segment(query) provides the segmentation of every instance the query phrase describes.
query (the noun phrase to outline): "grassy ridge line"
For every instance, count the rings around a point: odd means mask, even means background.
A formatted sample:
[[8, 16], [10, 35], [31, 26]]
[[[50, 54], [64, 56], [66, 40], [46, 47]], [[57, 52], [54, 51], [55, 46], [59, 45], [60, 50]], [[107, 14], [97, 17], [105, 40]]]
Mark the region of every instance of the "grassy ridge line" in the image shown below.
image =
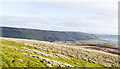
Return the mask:
[[44, 50], [44, 51], [48, 51], [47, 47], [48, 48], [51, 49], [49, 51], [60, 53], [74, 57], [80, 59], [82, 59], [93, 62], [97, 64], [99, 64], [109, 67], [113, 66], [117, 66], [118, 64], [117, 65], [118, 61], [118, 55], [107, 53], [99, 51], [94, 50], [90, 50], [82, 48], [77, 49], [79, 48], [74, 48], [69, 46], [56, 44], [48, 42], [42, 41], [30, 40], [22, 39], [18, 39], [8, 38], [10, 39], [6, 38], [1, 38], [4, 39], [5, 39], [9, 41], [12, 41], [24, 44], [29, 46], [33, 46], [37, 49]]
[[[22, 48], [20, 47], [26, 47], [30, 49], [34, 49], [34, 47], [30, 47], [19, 43], [14, 43], [16, 42], [10, 41], [2, 40], [2, 44], [3, 48], [2, 47], [3, 54], [2, 52], [3, 58], [3, 66], [6, 67], [45, 67], [46, 64], [49, 64], [47, 63], [46, 63], [39, 62], [44, 60], [37, 59], [33, 57], [29, 57], [21, 54], [19, 53], [25, 53], [25, 52], [26, 51], [21, 51]], [[74, 58], [67, 56], [72, 59], [70, 60], [64, 60], [56, 58], [49, 57], [45, 57], [48, 58], [54, 60], [60, 61], [61, 62], [70, 64], [76, 67], [103, 67], [101, 65], [92, 63], [90, 62], [79, 59]], [[11, 61], [15, 60], [15, 62], [14, 63]], [[40, 55], [38, 54], [34, 54], [32, 53], [34, 55]], [[31, 53], [26, 52], [26, 53], [30, 54]], [[22, 61], [19, 61], [20, 58]], [[74, 63], [78, 63], [79, 64], [74, 64]], [[46, 56], [42, 56], [44, 57]]]

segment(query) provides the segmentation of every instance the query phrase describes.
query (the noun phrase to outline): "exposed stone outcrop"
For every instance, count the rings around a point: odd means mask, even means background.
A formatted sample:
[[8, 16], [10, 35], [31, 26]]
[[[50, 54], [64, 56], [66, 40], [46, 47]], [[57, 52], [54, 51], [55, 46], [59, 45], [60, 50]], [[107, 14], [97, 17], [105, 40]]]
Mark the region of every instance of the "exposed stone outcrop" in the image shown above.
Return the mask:
[[[49, 59], [41, 56], [28, 54], [26, 53], [22, 53], [20, 54], [25, 54], [26, 56], [33, 57], [38, 59], [42, 59], [42, 62], [45, 62], [53, 64], [53, 66], [64, 67], [75, 67], [69, 64], [65, 63], [64, 63], [54, 60]], [[50, 65], [50, 67], [51, 67], [51, 66]]]
[[35, 54], [33, 53], [38, 54], [42, 54], [42, 55], [51, 57], [64, 59], [65, 60], [69, 60], [71, 59], [66, 56], [61, 54], [56, 53], [52, 53], [46, 54], [48, 53], [43, 52], [33, 49], [29, 49], [25, 47], [21, 47], [24, 48], [20, 50], [23, 51], [28, 52], [31, 53]]

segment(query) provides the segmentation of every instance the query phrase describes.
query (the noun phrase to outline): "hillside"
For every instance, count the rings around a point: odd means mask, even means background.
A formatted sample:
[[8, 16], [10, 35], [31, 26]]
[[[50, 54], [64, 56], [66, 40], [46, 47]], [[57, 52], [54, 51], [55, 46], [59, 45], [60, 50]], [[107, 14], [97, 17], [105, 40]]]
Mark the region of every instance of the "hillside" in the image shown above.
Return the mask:
[[70, 42], [90, 42], [103, 43], [107, 44], [118, 45], [118, 36], [116, 35], [112, 35], [96, 34], [91, 34], [80, 32], [69, 32], [65, 31], [67, 32], [59, 31], [55, 31], [43, 30], [29, 29], [21, 28], [5, 27], [0, 27], [0, 31], [2, 31], [2, 34], [1, 33], [2, 37], [14, 38], [29, 39], [38, 40], [45, 41], [49, 41], [51, 42], [56, 41], [60, 42], [58, 41], [65, 42], [63, 41]]
[[102, 43], [95, 43], [91, 42], [85, 43], [77, 43], [67, 42], [69, 43], [61, 42], [54, 42], [58, 44], [67, 45], [73, 47], [80, 48], [84, 48], [88, 49], [101, 51], [114, 54], [119, 55], [120, 55], [120, 53], [117, 51], [119, 51], [119, 47], [115, 45], [106, 44]]
[[[70, 45], [66, 45], [55, 43], [48, 42], [42, 41], [32, 40], [22, 39], [4, 38], [0, 38], [0, 39], [2, 43], [2, 63], [3, 67], [117, 67], [118, 65], [118, 56], [119, 55], [97, 50], [93, 50], [84, 48], [79, 48], [75, 46], [74, 47]], [[86, 46], [90, 45], [91, 44], [87, 44]], [[116, 47], [117, 49], [117, 46]]]
[[105, 38], [116, 39], [118, 40], [118, 35], [104, 35], [106, 34], [99, 35], [101, 34], [97, 35], [99, 34], [95, 35], [98, 36], [100, 38]]
[[97, 37], [95, 35], [86, 33], [78, 32], [65, 32], [55, 31], [41, 30], [31, 29], [19, 28], [5, 27], [0, 27], [0, 31], [2, 31], [2, 37], [16, 38], [31, 39], [39, 40], [46, 41], [52, 41], [50, 42], [55, 41], [68, 41], [83, 40], [87, 40], [94, 39]]
[[118, 47], [118, 39], [106, 38], [100, 38], [100, 37], [96, 39], [87, 40], [83, 40], [77, 41], [75, 42], [84, 43], [92, 43], [90, 42], [95, 43], [99, 43], [106, 44], [117, 45]]

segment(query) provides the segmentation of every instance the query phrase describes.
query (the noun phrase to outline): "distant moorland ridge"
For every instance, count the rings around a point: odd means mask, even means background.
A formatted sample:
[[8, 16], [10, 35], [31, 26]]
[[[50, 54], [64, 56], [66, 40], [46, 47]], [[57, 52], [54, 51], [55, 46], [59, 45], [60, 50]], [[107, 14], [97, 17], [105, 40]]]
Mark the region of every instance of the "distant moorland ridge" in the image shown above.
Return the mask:
[[32, 29], [20, 28], [6, 27], [0, 27], [0, 31], [2, 31], [2, 37], [16, 38], [27, 39], [41, 40], [44, 41], [52, 41], [50, 42], [55, 41], [73, 41], [88, 40], [102, 38], [111, 38], [114, 39], [112, 38], [117, 39], [118, 38], [117, 35], [99, 35], [86, 33], [80, 32], [70, 32], [66, 31], [68, 32], [64, 31], [56, 31], [42, 30]]
[[95, 38], [97, 37], [92, 34], [85, 33], [79, 32], [69, 32], [55, 31], [42, 30], [30, 29], [20, 28], [6, 27], [0, 27], [0, 30], [2, 30], [2, 37], [18, 38], [31, 39], [39, 40], [46, 41], [71, 41], [80, 40], [84, 40], [97, 39]]

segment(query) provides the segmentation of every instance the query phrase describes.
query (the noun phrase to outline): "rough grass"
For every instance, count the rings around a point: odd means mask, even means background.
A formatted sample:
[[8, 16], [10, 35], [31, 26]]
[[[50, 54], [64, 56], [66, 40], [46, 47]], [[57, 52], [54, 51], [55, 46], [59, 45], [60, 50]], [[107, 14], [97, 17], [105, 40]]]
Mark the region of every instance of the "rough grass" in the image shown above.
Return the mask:
[[[36, 49], [33, 47], [27, 46], [23, 44], [19, 43], [16, 43], [12, 41], [2, 40], [1, 42], [3, 43], [1, 44], [5, 46], [2, 46], [2, 63], [3, 67], [45, 67], [46, 64], [50, 64], [48, 63], [39, 62], [42, 61], [42, 60], [34, 58], [35, 57], [30, 57], [23, 55], [25, 54], [19, 54], [22, 53], [26, 53], [30, 54], [31, 53], [25, 52], [19, 50], [23, 48], [20, 47], [26, 47], [30, 49]], [[75, 58], [65, 55], [68, 57], [72, 59], [70, 60], [64, 60], [59, 58], [47, 57], [43, 55], [39, 54], [40, 55], [43, 57], [48, 58], [54, 60], [56, 60], [62, 62], [67, 63], [76, 67], [103, 67], [103, 66], [99, 64], [95, 64], [91, 62], [80, 59]], [[17, 49], [12, 50], [12, 49], [6, 46], [7, 45], [12, 47], [16, 47]], [[19, 61], [18, 59], [22, 59], [24, 61]], [[15, 62], [13, 62], [11, 61], [15, 60]], [[38, 55], [37, 53], [36, 55]]]

